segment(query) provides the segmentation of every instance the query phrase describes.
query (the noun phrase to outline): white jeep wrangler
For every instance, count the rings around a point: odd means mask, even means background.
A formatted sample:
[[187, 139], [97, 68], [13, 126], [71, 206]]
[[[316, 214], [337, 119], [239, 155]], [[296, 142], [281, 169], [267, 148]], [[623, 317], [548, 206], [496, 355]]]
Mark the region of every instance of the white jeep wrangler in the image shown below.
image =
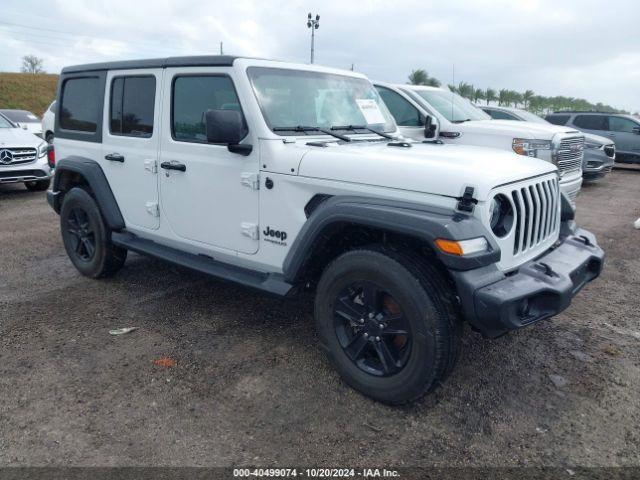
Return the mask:
[[55, 132], [58, 161], [49, 203], [59, 213], [63, 242], [72, 262], [82, 274], [95, 278], [113, 274], [123, 265], [129, 249], [280, 296], [307, 288], [315, 291], [315, 317], [321, 343], [341, 376], [353, 387], [377, 400], [394, 404], [412, 401], [437, 386], [451, 371], [458, 355], [462, 320], [490, 338], [552, 316], [565, 309], [583, 285], [600, 275], [604, 256], [592, 234], [575, 226], [569, 200], [559, 192], [557, 168], [552, 164], [495, 149], [404, 141], [373, 85], [363, 75], [315, 66], [224, 56], [208, 56], [95, 64], [64, 68], [60, 79]]

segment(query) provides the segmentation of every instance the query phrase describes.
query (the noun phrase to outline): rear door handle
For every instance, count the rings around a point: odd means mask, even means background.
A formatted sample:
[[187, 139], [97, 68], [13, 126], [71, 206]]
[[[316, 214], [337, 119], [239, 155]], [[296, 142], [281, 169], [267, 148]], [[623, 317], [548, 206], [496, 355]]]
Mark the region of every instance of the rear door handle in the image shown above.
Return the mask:
[[170, 162], [161, 162], [160, 167], [166, 170], [175, 170], [183, 172], [187, 171], [186, 170], [186, 165], [183, 164], [178, 162], [172, 161]]
[[113, 153], [109, 154], [106, 154], [104, 158], [109, 161], [124, 163], [125, 159], [126, 158], [122, 155], [117, 153]]

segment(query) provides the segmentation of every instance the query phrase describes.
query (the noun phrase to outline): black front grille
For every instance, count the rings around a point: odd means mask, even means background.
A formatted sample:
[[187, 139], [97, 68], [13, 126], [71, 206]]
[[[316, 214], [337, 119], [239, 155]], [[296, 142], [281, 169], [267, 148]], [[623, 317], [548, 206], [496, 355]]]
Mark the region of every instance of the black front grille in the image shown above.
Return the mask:
[[11, 166], [29, 163], [35, 161], [37, 157], [37, 149], [27, 147], [23, 148], [19, 147], [20, 148], [0, 148], [0, 167], [5, 166]]

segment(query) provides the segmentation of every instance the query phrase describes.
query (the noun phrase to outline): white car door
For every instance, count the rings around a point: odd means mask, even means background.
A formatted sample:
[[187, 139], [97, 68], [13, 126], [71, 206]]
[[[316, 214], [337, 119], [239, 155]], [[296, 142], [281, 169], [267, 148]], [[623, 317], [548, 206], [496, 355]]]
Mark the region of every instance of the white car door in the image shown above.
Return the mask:
[[137, 69], [125, 71], [109, 71], [107, 75], [104, 111], [102, 156], [100, 163], [107, 178], [128, 228], [132, 230], [138, 228], [154, 230], [159, 228], [157, 166], [160, 131], [160, 97], [162, 77], [162, 69]]
[[163, 131], [160, 158], [160, 187], [162, 218], [166, 219], [172, 231], [181, 238], [224, 249], [251, 254], [258, 251], [259, 192], [257, 182], [259, 167], [259, 161], [257, 148], [246, 156], [230, 152], [227, 145], [207, 144], [204, 119], [206, 110], [225, 109], [243, 111], [234, 84], [232, 67], [190, 67], [178, 68], [166, 68], [164, 81], [165, 89], [163, 104]]

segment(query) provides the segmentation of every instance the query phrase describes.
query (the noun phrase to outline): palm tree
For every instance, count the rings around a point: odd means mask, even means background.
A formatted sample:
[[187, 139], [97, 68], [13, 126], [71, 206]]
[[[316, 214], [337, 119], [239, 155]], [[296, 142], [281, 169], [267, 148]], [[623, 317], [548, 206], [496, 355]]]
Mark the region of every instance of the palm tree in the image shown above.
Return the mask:
[[480, 100], [484, 100], [486, 97], [485, 91], [481, 89], [475, 89], [473, 95], [474, 101], [477, 105], [478, 104]]
[[465, 82], [460, 82], [457, 89], [457, 93], [463, 97], [466, 98], [471, 99], [473, 95], [474, 89], [472, 85]]
[[524, 103], [524, 109], [527, 109], [529, 105], [531, 100], [534, 96], [535, 95], [534, 91], [527, 89], [522, 95], [522, 99]]
[[497, 95], [495, 90], [491, 88], [487, 88], [485, 92], [485, 99], [488, 106], [490, 102], [497, 101], [498, 99]]
[[509, 97], [509, 90], [505, 89], [500, 89], [498, 94], [498, 98], [499, 106], [510, 106]]
[[447, 84], [448, 89], [452, 92], [456, 93], [457, 92], [457, 88], [456, 86], [451, 84]]
[[523, 95], [517, 91], [511, 90], [510, 89], [509, 93], [511, 101], [517, 109], [519, 105], [523, 100]]
[[423, 69], [418, 69], [412, 71], [408, 78], [410, 84], [415, 85], [423, 85], [436, 87], [440, 87], [440, 82], [436, 79], [429, 76], [427, 72]]

